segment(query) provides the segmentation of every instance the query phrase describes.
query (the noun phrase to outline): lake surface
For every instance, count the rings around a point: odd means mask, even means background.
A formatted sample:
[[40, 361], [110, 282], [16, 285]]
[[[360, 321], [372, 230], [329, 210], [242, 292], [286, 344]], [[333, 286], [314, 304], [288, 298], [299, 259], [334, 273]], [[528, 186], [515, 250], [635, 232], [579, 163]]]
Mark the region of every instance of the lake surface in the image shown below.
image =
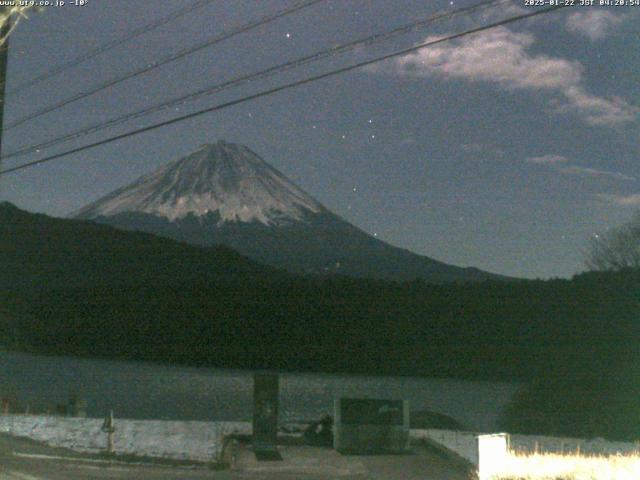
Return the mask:
[[[86, 400], [88, 416], [102, 417], [112, 408], [116, 417], [141, 419], [202, 420], [250, 420], [252, 409], [252, 371], [177, 367], [149, 363], [39, 356], [0, 350], [0, 395], [17, 399], [21, 405], [29, 404], [32, 411], [43, 411], [48, 407], [66, 403], [71, 392]], [[429, 410], [449, 415], [470, 428], [479, 431], [493, 431], [506, 404], [518, 388], [518, 384], [409, 377], [376, 377], [345, 375], [283, 373], [280, 377], [280, 418], [282, 422], [316, 419], [325, 413], [331, 413], [334, 397], [347, 396], [402, 399], [409, 399], [411, 410]]]

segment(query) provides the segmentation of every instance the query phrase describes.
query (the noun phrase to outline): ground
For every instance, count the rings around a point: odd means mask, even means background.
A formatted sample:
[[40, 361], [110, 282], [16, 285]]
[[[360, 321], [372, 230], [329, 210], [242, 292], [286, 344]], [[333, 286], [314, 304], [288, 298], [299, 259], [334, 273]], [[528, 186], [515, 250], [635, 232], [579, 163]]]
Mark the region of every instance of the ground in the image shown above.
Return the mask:
[[0, 480], [69, 480], [142, 479], [157, 480], [182, 479], [197, 480], [201, 479], [226, 480], [391, 480], [399, 479], [406, 480], [418, 479], [425, 480], [469, 480], [468, 471], [436, 453], [417, 446], [412, 455], [344, 456], [330, 449], [284, 446], [280, 448], [284, 462], [256, 462], [252, 452], [240, 446], [235, 453], [235, 468], [226, 470], [212, 470], [209, 466], [148, 463], [132, 461], [110, 461], [96, 456], [82, 455], [62, 449], [50, 448], [34, 442], [0, 434]]

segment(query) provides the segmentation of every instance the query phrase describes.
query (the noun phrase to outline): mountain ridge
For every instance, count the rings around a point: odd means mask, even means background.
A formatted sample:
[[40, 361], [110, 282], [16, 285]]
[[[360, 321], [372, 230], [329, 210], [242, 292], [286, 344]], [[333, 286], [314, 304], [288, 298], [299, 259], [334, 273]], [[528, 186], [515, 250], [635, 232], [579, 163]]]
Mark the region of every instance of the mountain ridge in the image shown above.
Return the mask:
[[394, 246], [374, 237], [332, 212], [247, 147], [221, 141], [201, 147], [191, 154], [169, 163], [75, 212], [73, 217], [107, 224], [128, 230], [139, 230], [197, 245], [223, 244], [258, 262], [298, 273], [335, 273], [358, 277], [403, 281], [421, 279], [437, 283], [455, 281], [460, 282], [508, 278], [471, 267], [457, 267]]

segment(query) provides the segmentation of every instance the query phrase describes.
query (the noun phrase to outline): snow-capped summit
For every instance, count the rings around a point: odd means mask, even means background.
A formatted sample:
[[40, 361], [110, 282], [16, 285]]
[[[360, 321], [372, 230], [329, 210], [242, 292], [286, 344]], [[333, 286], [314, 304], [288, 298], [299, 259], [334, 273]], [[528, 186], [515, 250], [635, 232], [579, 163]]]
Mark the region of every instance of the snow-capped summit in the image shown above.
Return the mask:
[[218, 223], [233, 222], [256, 222], [266, 225], [277, 225], [293, 221], [302, 221], [308, 213], [315, 214], [325, 210], [322, 205], [290, 181], [282, 174], [245, 146], [219, 141], [214, 144], [206, 144], [187, 156], [169, 163], [83, 208], [74, 215], [79, 218], [111, 217], [123, 213], [143, 213], [165, 218], [172, 222], [192, 214], [198, 217], [210, 214], [219, 217]]

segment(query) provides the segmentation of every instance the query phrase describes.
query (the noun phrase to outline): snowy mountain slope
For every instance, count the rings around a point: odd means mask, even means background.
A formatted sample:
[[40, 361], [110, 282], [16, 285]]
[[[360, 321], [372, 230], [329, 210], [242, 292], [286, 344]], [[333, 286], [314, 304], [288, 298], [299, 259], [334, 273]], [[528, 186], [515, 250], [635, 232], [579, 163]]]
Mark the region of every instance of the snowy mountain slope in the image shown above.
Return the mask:
[[387, 244], [359, 229], [331, 212], [246, 147], [221, 141], [204, 147], [181, 159], [172, 162], [91, 204], [74, 214], [75, 218], [88, 219], [129, 230], [139, 230], [198, 245], [226, 245], [259, 262], [301, 273], [337, 273], [359, 277], [404, 280], [419, 278], [434, 282], [471, 281], [500, 277], [476, 269], [455, 267]]

